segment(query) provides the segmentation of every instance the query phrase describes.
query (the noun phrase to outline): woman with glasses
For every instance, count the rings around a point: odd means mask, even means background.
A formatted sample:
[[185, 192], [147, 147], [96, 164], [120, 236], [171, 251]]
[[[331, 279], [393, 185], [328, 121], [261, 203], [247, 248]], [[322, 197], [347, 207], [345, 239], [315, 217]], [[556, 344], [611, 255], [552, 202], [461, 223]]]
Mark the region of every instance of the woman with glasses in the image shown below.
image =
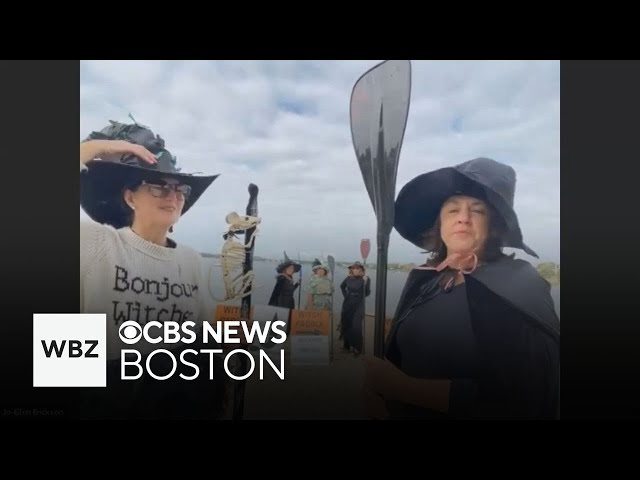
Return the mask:
[[[173, 322], [184, 327], [185, 322], [196, 322], [189, 330], [201, 334], [203, 321], [211, 320], [205, 298], [206, 287], [202, 276], [201, 255], [193, 249], [168, 238], [172, 228], [219, 175], [199, 176], [181, 172], [176, 166], [176, 158], [166, 149], [164, 140], [146, 127], [136, 124], [112, 123], [99, 132], [93, 132], [80, 145], [81, 206], [91, 220], [80, 220], [80, 312], [107, 314], [107, 360], [112, 377], [108, 381], [111, 407], [123, 407], [115, 413], [123, 415], [172, 417], [189, 413], [201, 417], [217, 417], [224, 405], [224, 382], [226, 375], [219, 361], [214, 362], [214, 381], [209, 380], [209, 355], [185, 353], [184, 361], [200, 365], [198, 380], [186, 381], [180, 379], [180, 373], [190, 377], [195, 370], [181, 362], [180, 351], [187, 349], [198, 350], [199, 335], [195, 343], [172, 343], [164, 340], [162, 327], [165, 322]], [[155, 380], [146, 374], [147, 355], [157, 349], [172, 350], [178, 362], [177, 369], [168, 381]], [[139, 365], [146, 371], [138, 381], [120, 381], [121, 350], [129, 348], [140, 352]], [[151, 364], [154, 375], [169, 373], [174, 366], [167, 355], [154, 355]], [[162, 338], [159, 343], [148, 343], [143, 335], [133, 346], [121, 339], [134, 338], [146, 325], [150, 336]], [[192, 389], [201, 382], [207, 392]], [[126, 361], [137, 361], [136, 355], [131, 355]], [[187, 403], [187, 397], [193, 392], [192, 403]], [[126, 374], [138, 374], [136, 367]], [[193, 401], [202, 405], [202, 409], [195, 408]]]

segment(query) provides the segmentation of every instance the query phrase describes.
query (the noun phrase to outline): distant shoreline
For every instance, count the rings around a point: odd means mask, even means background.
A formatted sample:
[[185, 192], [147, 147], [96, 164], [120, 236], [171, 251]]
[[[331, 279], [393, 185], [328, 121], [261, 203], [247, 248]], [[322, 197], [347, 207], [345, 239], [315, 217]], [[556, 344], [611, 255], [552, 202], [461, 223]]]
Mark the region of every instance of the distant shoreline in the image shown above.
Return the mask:
[[[408, 272], [418, 265], [412, 263], [408, 264], [390, 263], [389, 262], [387, 270], [390, 271], [403, 271]], [[271, 259], [254, 255], [253, 260], [272, 263], [280, 263], [282, 260]], [[200, 252], [201, 256], [205, 258], [214, 258], [219, 259], [221, 255], [219, 254], [213, 254], [204, 252]], [[346, 268], [354, 262], [336, 261], [336, 267]], [[303, 265], [313, 265], [313, 260], [305, 260], [291, 259]], [[365, 264], [366, 270], [376, 270], [376, 264]]]
[[[541, 262], [536, 268], [544, 279], [545, 278], [552, 286], [560, 286], [560, 265], [553, 262]], [[419, 265], [412, 263], [404, 264], [400, 263], [389, 263], [387, 270], [397, 272], [409, 272]], [[253, 256], [254, 261], [273, 263], [276, 264], [282, 261], [258, 256]], [[200, 252], [203, 258], [220, 258], [220, 254], [213, 254], [204, 252]], [[336, 261], [336, 267], [343, 268], [347, 268], [352, 262]], [[314, 262], [310, 260], [303, 260], [291, 259], [298, 263], [311, 266]], [[367, 270], [372, 271], [376, 270], [376, 264], [364, 264]]]

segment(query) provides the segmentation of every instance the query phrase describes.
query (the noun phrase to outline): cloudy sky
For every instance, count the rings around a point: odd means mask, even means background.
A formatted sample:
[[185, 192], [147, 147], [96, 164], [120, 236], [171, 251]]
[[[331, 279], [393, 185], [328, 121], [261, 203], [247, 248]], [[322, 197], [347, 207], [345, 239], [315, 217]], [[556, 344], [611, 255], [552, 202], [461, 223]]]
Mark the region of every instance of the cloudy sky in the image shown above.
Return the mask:
[[[370, 238], [373, 246], [368, 261], [375, 264], [376, 219], [357, 163], [350, 133], [349, 108], [350, 93], [358, 77], [381, 60], [357, 61], [83, 61], [81, 65], [80, 139], [108, 124], [108, 120], [129, 121], [128, 114], [163, 137], [184, 171], [220, 174], [219, 178], [175, 227], [174, 238], [203, 252], [220, 252], [227, 213], [234, 211], [245, 212], [249, 182], [259, 186], [258, 209], [262, 220], [255, 255], [281, 259], [284, 250], [291, 258], [333, 254], [337, 260], [358, 260], [360, 239]], [[409, 116], [397, 174], [396, 193], [413, 177], [430, 170], [449, 166], [484, 155], [513, 166], [518, 176], [515, 205], [526, 241], [545, 260], [559, 262], [560, 226], [560, 61], [412, 61], [412, 94]], [[389, 253], [389, 262], [423, 262], [424, 254], [393, 231]], [[516, 250], [517, 256], [537, 264], [536, 259]]]

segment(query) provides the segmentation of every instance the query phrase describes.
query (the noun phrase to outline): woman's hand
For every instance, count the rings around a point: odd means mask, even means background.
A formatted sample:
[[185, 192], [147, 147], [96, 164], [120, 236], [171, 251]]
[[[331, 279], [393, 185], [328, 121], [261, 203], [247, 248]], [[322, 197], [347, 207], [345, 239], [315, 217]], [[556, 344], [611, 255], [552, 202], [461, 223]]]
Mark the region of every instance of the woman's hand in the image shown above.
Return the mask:
[[386, 419], [389, 415], [386, 405], [386, 399], [391, 399], [401, 397], [400, 389], [402, 389], [402, 384], [405, 380], [406, 375], [387, 360], [383, 360], [376, 357], [368, 356], [364, 356], [365, 368], [365, 379], [362, 391], [365, 412], [368, 417], [375, 419]]
[[451, 383], [450, 379], [420, 379], [409, 376], [396, 367], [389, 361], [366, 355], [364, 359], [366, 371], [363, 390], [366, 394], [368, 408], [377, 411], [376, 400], [371, 394], [375, 394], [386, 400], [392, 400], [410, 404], [440, 412], [446, 412], [449, 407], [449, 395]]
[[364, 387], [362, 394], [365, 408], [365, 413], [368, 417], [379, 420], [386, 419], [389, 415], [384, 398], [380, 395]]
[[99, 157], [103, 160], [110, 161], [117, 161], [115, 157], [119, 158], [123, 155], [128, 154], [133, 154], [149, 164], [153, 164], [157, 163], [156, 156], [143, 146], [123, 140], [100, 140], [91, 140], [80, 143], [80, 164], [84, 164], [91, 160]]
[[406, 374], [396, 367], [391, 362], [369, 355], [364, 356], [365, 368], [365, 376], [364, 389], [378, 394], [387, 399], [393, 399], [398, 400], [403, 396], [402, 392], [409, 378]]

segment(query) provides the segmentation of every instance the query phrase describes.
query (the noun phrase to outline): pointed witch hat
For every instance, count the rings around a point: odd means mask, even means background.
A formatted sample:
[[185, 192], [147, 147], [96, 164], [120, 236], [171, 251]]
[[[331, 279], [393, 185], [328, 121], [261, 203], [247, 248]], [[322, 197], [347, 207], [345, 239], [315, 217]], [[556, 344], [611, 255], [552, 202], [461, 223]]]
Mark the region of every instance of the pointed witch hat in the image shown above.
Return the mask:
[[298, 273], [301, 269], [303, 267], [299, 263], [292, 260], [287, 256], [286, 252], [284, 252], [284, 261], [279, 264], [276, 268], [277, 273], [281, 273], [289, 266], [293, 265], [294, 267], [294, 273]]

